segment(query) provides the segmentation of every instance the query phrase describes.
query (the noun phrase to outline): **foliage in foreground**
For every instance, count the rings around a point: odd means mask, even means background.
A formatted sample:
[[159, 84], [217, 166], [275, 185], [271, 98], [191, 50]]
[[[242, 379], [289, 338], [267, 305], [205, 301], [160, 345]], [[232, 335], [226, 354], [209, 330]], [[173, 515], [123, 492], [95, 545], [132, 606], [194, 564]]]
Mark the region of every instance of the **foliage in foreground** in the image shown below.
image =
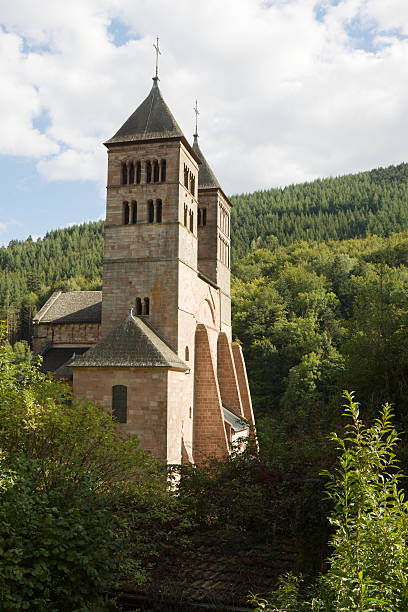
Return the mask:
[[344, 438], [334, 433], [332, 437], [340, 452], [339, 465], [333, 473], [329, 474], [328, 494], [334, 505], [329, 519], [335, 530], [331, 543], [333, 551], [329, 559], [330, 565], [329, 572], [314, 585], [315, 598], [305, 599], [300, 578], [290, 575], [283, 576], [278, 587], [269, 600], [252, 596], [252, 602], [257, 604], [257, 611], [265, 610], [271, 612], [299, 612], [305, 610], [343, 611], [358, 610], [365, 612], [380, 610], [387, 612], [402, 612], [408, 609], [408, 553], [407, 546], [408, 504], [400, 487], [401, 475], [395, 453], [398, 437], [393, 425], [390, 406], [386, 404], [372, 426], [368, 427], [360, 421], [358, 405], [350, 394], [346, 394], [345, 415], [349, 420]]
[[120, 434], [110, 414], [91, 403], [71, 403], [70, 392], [65, 385], [42, 374], [29, 363], [17, 363], [10, 346], [4, 340], [0, 345], [0, 500], [0, 608], [5, 611], [24, 610], [67, 612], [104, 609], [103, 592], [125, 580], [140, 584], [148, 579], [150, 570], [164, 544], [183, 522], [172, 495], [168, 494], [165, 475], [151, 458], [142, 451], [136, 438]]

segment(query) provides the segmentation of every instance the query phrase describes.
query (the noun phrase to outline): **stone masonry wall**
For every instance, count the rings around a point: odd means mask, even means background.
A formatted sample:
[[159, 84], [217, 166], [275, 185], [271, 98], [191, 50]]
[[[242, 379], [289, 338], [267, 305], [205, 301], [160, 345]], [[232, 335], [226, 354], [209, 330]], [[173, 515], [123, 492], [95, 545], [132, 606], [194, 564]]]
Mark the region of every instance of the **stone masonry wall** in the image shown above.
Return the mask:
[[207, 330], [204, 325], [198, 324], [196, 332], [195, 368], [195, 391], [194, 430], [193, 445], [195, 462], [199, 463], [212, 456], [219, 458], [226, 456], [229, 451], [229, 446], [223, 418], [221, 400], [219, 388], [211, 353]]
[[219, 386], [222, 400], [222, 404], [238, 417], [244, 417], [237, 375], [231, 347], [228, 337], [225, 333], [220, 333], [218, 339], [218, 348], [217, 355], [218, 365], [217, 369]]
[[69, 323], [62, 324], [40, 323], [35, 325], [33, 340], [33, 351], [36, 352], [47, 342], [53, 342], [54, 346], [69, 345], [89, 346], [95, 344], [100, 338], [100, 323]]
[[168, 388], [167, 370], [163, 368], [73, 368], [74, 374], [73, 379], [74, 399], [86, 398], [99, 404], [107, 410], [112, 410], [112, 385], [123, 385], [127, 386], [128, 411], [127, 423], [118, 425], [121, 431], [137, 435], [143, 449], [150, 452], [161, 461], [167, 462], [167, 410]]

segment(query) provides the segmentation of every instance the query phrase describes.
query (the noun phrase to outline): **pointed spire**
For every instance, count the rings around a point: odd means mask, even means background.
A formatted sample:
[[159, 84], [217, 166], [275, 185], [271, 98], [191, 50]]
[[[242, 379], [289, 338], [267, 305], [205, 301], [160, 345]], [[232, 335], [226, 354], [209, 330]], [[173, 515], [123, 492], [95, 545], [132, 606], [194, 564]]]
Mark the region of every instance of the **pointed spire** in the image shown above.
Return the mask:
[[199, 116], [198, 103], [196, 98], [195, 106], [194, 109], [196, 117], [195, 120], [195, 126], [194, 143], [198, 144], [198, 114]]
[[159, 76], [158, 75], [158, 67], [159, 55], [161, 55], [161, 52], [159, 46], [159, 38], [160, 37], [156, 36], [156, 44], [153, 43], [153, 46], [156, 52], [156, 66], [155, 77], [153, 77], [154, 87], [158, 87]]
[[195, 130], [193, 146], [192, 145], [193, 150], [201, 161], [199, 165], [198, 180], [198, 185], [199, 189], [211, 189], [216, 188], [220, 189], [220, 185], [204, 156], [198, 144], [198, 117], [199, 113], [197, 99], [194, 109], [196, 116]]

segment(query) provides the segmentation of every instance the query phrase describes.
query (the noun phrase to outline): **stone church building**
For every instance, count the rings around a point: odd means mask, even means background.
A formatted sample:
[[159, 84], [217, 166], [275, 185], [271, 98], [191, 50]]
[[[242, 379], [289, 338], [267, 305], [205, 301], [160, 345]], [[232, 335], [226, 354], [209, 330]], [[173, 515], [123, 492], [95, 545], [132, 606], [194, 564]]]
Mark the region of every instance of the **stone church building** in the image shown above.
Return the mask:
[[167, 464], [198, 463], [208, 456], [223, 457], [230, 451], [232, 441], [247, 435], [254, 422], [249, 389], [241, 347], [231, 341], [230, 259], [230, 203], [200, 150], [197, 131], [190, 146], [163, 98], [155, 76], [150, 93], [114, 136], [105, 143], [108, 151], [107, 199], [102, 291], [55, 292], [34, 318], [34, 350], [43, 356], [43, 369], [72, 381], [74, 397], [92, 400], [113, 411], [121, 429], [139, 436], [143, 448]]

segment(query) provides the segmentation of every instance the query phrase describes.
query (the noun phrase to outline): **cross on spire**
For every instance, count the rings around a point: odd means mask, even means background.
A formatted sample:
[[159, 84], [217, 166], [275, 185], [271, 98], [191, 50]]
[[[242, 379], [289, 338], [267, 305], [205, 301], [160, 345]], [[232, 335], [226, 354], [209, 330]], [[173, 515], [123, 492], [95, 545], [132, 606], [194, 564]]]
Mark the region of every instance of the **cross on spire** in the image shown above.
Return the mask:
[[159, 48], [159, 38], [157, 35], [156, 40], [156, 44], [153, 43], [153, 47], [155, 48], [156, 54], [156, 70], [155, 79], [158, 79], [158, 65], [159, 55], [161, 55], [161, 52]]
[[196, 98], [194, 109], [196, 117], [195, 120], [195, 131], [194, 138], [198, 138], [198, 114], [199, 116], [198, 103]]

